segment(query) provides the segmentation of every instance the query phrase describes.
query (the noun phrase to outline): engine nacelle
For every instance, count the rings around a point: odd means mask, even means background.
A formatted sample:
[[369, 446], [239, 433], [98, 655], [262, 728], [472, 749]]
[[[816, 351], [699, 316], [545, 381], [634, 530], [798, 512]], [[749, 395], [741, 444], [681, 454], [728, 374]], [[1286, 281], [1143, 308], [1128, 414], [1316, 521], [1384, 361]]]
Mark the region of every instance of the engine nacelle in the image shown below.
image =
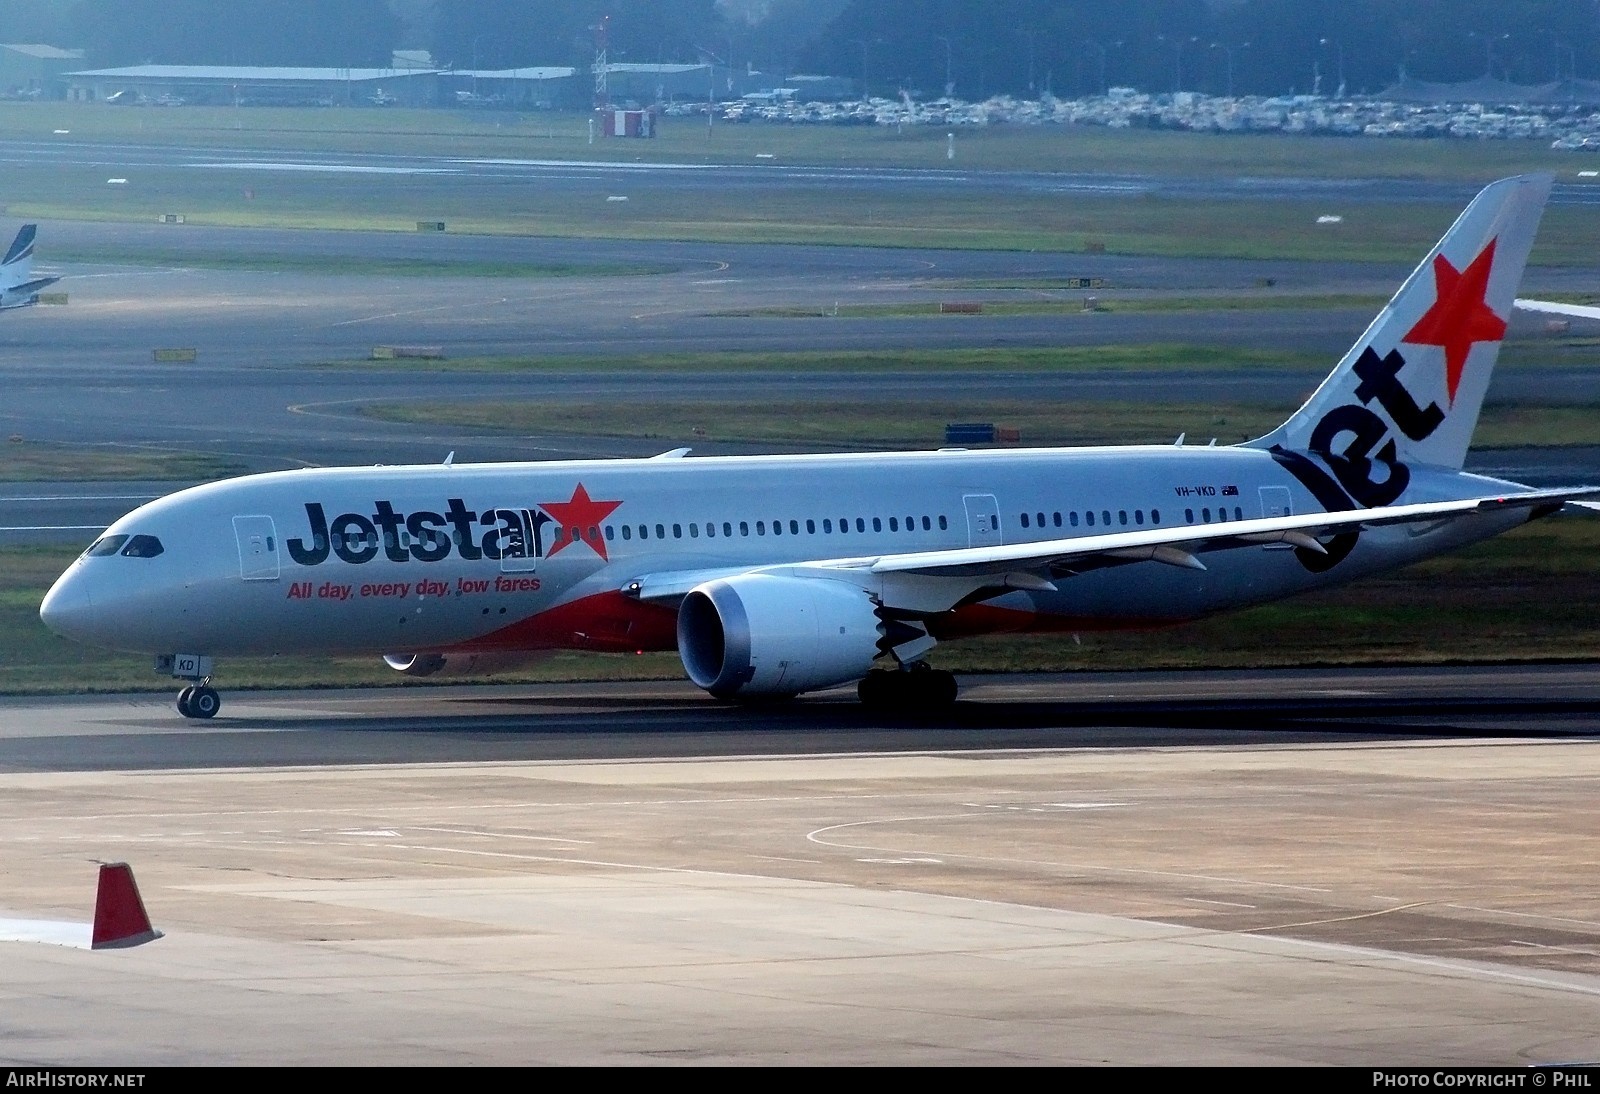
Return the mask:
[[541, 652], [511, 653], [428, 653], [385, 654], [383, 660], [391, 668], [407, 676], [426, 677], [441, 674], [445, 676], [489, 675], [510, 669], [521, 667], [544, 656]]
[[758, 574], [709, 581], [693, 589], [683, 600], [677, 618], [678, 649], [689, 679], [718, 698], [788, 696], [863, 678], [877, 654], [884, 627], [868, 594], [858, 587], [839, 581]]

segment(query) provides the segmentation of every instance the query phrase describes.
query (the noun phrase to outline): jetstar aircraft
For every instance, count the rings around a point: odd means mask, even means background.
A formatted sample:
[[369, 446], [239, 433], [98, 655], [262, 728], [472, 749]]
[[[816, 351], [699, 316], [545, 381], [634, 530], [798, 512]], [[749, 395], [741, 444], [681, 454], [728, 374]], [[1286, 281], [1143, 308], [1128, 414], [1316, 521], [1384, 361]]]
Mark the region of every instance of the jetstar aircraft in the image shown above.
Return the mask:
[[58, 276], [34, 278], [31, 273], [37, 225], [25, 223], [19, 231], [4, 258], [0, 260], [0, 311], [37, 305], [39, 292], [60, 280]]
[[1600, 493], [1600, 488], [1537, 490], [1461, 471], [1551, 181], [1535, 175], [1495, 182], [1476, 198], [1302, 408], [1266, 437], [1233, 447], [1156, 446], [625, 460], [293, 470], [208, 484], [153, 501], [120, 519], [59, 578], [40, 609], [51, 630], [91, 644], [156, 655], [157, 669], [188, 680], [177, 706], [188, 717], [212, 717], [221, 702], [209, 680], [216, 655], [381, 655], [398, 671], [419, 675], [566, 648], [606, 651], [677, 650], [690, 680], [720, 699], [761, 700], [856, 682], [865, 703], [924, 707], [954, 700], [957, 681], [923, 661], [936, 642], [976, 633], [1085, 630], [1173, 623], [1349, 581], [1476, 542]]

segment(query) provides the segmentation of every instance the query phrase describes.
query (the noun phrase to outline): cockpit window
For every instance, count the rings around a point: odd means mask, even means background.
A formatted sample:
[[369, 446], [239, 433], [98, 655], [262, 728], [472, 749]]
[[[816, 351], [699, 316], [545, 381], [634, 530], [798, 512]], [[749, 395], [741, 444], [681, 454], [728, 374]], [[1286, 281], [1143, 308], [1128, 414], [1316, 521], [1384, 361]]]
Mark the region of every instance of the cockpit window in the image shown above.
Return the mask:
[[121, 552], [124, 557], [145, 558], [153, 558], [163, 553], [164, 548], [158, 538], [148, 535], [133, 535]]
[[126, 535], [111, 535], [103, 537], [90, 546], [84, 553], [84, 557], [101, 557], [117, 553], [130, 538]]

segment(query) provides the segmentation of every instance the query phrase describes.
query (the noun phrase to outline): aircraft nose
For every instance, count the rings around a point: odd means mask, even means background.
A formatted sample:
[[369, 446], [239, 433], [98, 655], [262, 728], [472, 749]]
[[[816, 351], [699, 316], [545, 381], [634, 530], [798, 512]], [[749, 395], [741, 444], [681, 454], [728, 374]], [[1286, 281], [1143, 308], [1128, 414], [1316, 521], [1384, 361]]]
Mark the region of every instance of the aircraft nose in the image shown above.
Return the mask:
[[82, 641], [91, 640], [94, 634], [95, 610], [85, 582], [75, 579], [75, 575], [70, 572], [58, 579], [48, 592], [40, 606], [40, 618], [47, 628], [61, 636]]

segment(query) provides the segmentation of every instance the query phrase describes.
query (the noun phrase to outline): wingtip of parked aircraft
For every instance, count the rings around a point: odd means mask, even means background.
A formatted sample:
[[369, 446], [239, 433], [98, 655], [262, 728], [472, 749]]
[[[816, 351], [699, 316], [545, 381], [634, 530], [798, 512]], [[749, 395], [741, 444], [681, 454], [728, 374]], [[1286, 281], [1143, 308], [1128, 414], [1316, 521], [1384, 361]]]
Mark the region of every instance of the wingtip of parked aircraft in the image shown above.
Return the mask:
[[100, 864], [91, 948], [97, 949], [134, 947], [162, 937], [162, 932], [154, 929], [146, 911], [130, 866], [127, 862]]

